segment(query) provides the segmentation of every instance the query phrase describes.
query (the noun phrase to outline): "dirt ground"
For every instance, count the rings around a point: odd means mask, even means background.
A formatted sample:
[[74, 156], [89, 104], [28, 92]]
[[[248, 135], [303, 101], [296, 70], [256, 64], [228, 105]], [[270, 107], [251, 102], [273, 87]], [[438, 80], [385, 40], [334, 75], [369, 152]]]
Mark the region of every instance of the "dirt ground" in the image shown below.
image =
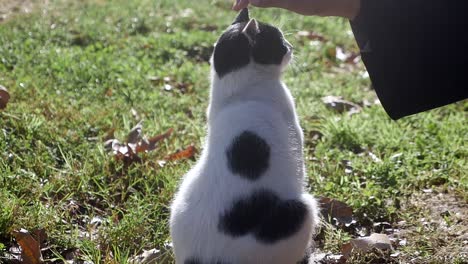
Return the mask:
[[4, 21], [13, 14], [18, 13], [28, 13], [30, 12], [37, 1], [27, 0], [0, 0], [0, 22]]
[[[428, 189], [423, 192], [414, 194], [408, 201], [408, 204], [403, 209], [409, 212], [420, 212], [415, 214], [411, 214], [408, 221], [402, 221], [398, 223], [399, 232], [397, 235], [400, 241], [409, 246], [429, 249], [429, 251], [433, 251], [431, 257], [439, 261], [447, 261], [448, 264], [454, 259], [468, 260], [468, 204], [461, 198], [457, 197], [454, 193], [449, 190], [438, 190]], [[424, 256], [417, 256], [413, 255], [407, 260], [412, 261], [424, 260]]]

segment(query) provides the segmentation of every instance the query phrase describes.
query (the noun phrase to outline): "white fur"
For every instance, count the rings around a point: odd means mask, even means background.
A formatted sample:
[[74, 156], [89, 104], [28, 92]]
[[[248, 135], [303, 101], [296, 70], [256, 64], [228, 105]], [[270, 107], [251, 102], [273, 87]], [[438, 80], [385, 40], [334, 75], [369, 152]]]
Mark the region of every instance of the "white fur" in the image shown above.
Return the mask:
[[[287, 53], [281, 66], [263, 66], [251, 62], [248, 66], [219, 78], [212, 68], [212, 83], [208, 116], [208, 132], [202, 154], [195, 166], [186, 174], [171, 207], [170, 228], [177, 263], [182, 264], [188, 258], [196, 257], [206, 264], [212, 261], [223, 261], [235, 264], [248, 264], [275, 263], [288, 264], [295, 263], [302, 259], [311, 239], [318, 220], [316, 202], [312, 196], [304, 192], [304, 182], [305, 174], [303, 154], [303, 135], [295, 109], [293, 98], [285, 85], [280, 81], [281, 73], [291, 59], [291, 52]], [[236, 198], [248, 196], [254, 189], [265, 188], [273, 191], [282, 199], [297, 199], [305, 203], [308, 209], [306, 220], [300, 230], [292, 236], [273, 244], [264, 244], [255, 240], [252, 234], [234, 238], [219, 231], [218, 222], [221, 214], [230, 207]], [[233, 174], [227, 167], [226, 150], [234, 138], [246, 130], [253, 131], [267, 141], [271, 148], [269, 168], [262, 177], [254, 182]]]

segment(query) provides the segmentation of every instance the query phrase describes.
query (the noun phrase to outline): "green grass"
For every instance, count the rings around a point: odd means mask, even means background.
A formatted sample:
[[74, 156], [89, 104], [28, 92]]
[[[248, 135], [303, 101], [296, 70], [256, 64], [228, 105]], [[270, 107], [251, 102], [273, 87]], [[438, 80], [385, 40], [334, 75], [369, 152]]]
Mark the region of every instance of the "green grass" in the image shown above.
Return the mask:
[[[191, 143], [200, 150], [205, 132], [205, 110], [208, 104], [209, 68], [207, 61], [216, 38], [235, 16], [228, 1], [172, 1], [168, 0], [108, 1], [93, 0], [79, 1], [56, 1], [37, 8], [30, 14], [19, 14], [0, 24], [0, 84], [10, 89], [11, 101], [0, 114], [0, 258], [15, 243], [11, 231], [23, 228], [30, 230], [41, 228], [47, 230], [49, 250], [43, 252], [47, 260], [62, 260], [67, 252], [76, 251], [77, 258], [100, 262], [125, 263], [128, 258], [151, 248], [163, 249], [158, 263], [170, 263], [171, 253], [166, 250], [170, 241], [167, 222], [170, 202], [182, 175], [194, 164], [193, 160], [170, 162], [161, 167], [157, 161]], [[306, 139], [306, 153], [311, 192], [318, 196], [332, 197], [344, 201], [353, 208], [358, 222], [368, 232], [375, 231], [371, 223], [384, 221], [394, 224], [402, 219], [418, 222], [410, 216], [419, 214], [419, 210], [402, 207], [410, 195], [426, 188], [440, 188], [461, 197], [461, 202], [466, 204], [468, 187], [466, 158], [468, 153], [467, 101], [395, 121], [390, 120], [380, 105], [365, 106], [360, 113], [350, 116], [327, 109], [320, 97], [337, 94], [347, 100], [360, 104], [365, 100], [372, 102], [376, 99], [362, 65], [342, 65], [328, 51], [338, 45], [347, 51], [357, 51], [348, 23], [342, 19], [305, 17], [273, 9], [251, 9], [254, 17], [280, 26], [296, 49], [296, 59], [284, 79], [295, 97]], [[153, 136], [174, 127], [174, 134], [156, 150], [142, 156], [143, 162], [126, 166], [104, 150], [103, 139], [113, 128], [117, 139], [123, 140], [132, 127], [141, 120], [146, 135]], [[340, 245], [356, 235], [354, 231], [329, 226], [324, 228], [321, 248], [338, 254]], [[406, 256], [422, 255], [429, 261], [437, 246], [409, 244], [402, 248]], [[315, 31], [328, 39], [311, 43], [295, 34], [301, 30]], [[173, 89], [165, 92], [162, 81], [154, 80], [170, 76]], [[139, 119], [133, 116], [132, 109], [138, 113]], [[90, 224], [93, 218], [99, 220], [97, 224]], [[421, 237], [430, 242], [431, 236]]]

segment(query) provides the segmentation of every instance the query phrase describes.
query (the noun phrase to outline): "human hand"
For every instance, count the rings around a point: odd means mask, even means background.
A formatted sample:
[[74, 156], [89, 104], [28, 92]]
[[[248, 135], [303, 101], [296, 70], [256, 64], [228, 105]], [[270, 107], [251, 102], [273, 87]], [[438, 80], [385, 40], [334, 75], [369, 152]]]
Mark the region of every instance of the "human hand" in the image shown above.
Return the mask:
[[273, 0], [236, 0], [236, 2], [233, 7], [233, 11], [234, 10], [238, 11], [246, 7], [250, 4], [254, 6], [261, 7], [280, 7], [281, 3], [287, 2], [289, 1]]
[[285, 9], [304, 15], [333, 16], [345, 17], [352, 20], [358, 14], [360, 7], [360, 0], [236, 0], [236, 2], [233, 6], [233, 10], [238, 11], [246, 7], [250, 4], [257, 7], [276, 7]]

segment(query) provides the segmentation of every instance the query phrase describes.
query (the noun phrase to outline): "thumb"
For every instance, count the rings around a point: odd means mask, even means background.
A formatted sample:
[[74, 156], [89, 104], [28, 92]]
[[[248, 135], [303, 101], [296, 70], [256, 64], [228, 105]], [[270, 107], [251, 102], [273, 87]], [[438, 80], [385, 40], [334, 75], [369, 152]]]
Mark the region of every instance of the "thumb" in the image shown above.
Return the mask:
[[233, 10], [238, 11], [248, 6], [249, 4], [249, 0], [236, 0], [236, 2], [234, 4], [232, 8]]
[[250, 2], [253, 6], [262, 7], [274, 7], [276, 1], [272, 0], [250, 0]]

